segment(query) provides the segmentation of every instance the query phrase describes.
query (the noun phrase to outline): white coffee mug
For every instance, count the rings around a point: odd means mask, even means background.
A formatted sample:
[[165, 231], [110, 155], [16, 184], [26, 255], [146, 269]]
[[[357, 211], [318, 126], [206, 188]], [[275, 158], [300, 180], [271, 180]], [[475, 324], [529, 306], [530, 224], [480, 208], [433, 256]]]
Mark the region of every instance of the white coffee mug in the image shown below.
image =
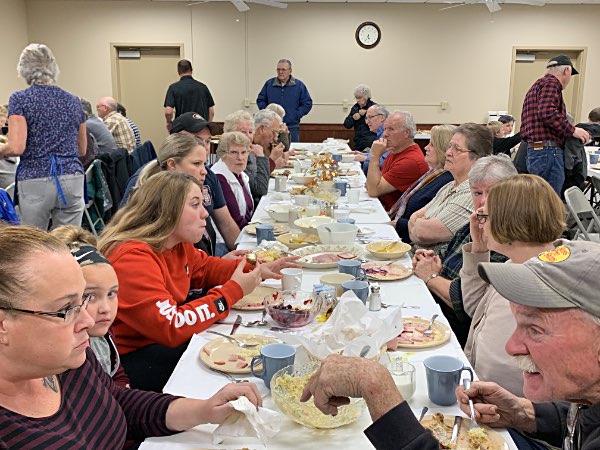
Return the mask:
[[302, 280], [302, 276], [303, 272], [302, 269], [296, 268], [285, 268], [280, 271], [282, 278], [282, 289], [285, 291], [299, 291], [301, 288]]
[[360, 193], [360, 189], [348, 189], [347, 192], [347, 200], [348, 204], [357, 204], [359, 203]]
[[294, 196], [294, 202], [295, 204], [304, 208], [308, 206], [310, 198], [308, 195], [305, 195], [301, 194], [303, 195], [298, 195]]

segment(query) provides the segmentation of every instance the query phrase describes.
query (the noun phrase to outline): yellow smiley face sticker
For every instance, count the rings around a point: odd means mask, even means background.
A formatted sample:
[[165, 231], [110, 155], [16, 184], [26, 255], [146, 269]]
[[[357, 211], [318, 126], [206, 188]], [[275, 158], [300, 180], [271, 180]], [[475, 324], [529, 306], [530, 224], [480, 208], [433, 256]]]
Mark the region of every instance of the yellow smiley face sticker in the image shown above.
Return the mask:
[[546, 262], [556, 263], [564, 261], [569, 258], [570, 254], [570, 250], [568, 247], [561, 245], [552, 250], [544, 252], [537, 256], [539, 260]]

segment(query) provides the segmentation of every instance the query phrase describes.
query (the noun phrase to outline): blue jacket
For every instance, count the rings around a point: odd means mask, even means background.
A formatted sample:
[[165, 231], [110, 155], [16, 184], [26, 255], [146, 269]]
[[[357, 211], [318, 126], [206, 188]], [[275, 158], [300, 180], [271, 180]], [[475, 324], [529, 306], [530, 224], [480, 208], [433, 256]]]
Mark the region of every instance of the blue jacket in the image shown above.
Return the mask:
[[265, 109], [268, 104], [273, 103], [281, 105], [285, 110], [285, 115], [283, 120], [289, 128], [298, 128], [302, 117], [309, 113], [312, 108], [312, 99], [304, 83], [291, 76], [286, 84], [282, 86], [277, 77], [267, 80], [263, 86], [257, 98], [257, 105], [259, 109]]

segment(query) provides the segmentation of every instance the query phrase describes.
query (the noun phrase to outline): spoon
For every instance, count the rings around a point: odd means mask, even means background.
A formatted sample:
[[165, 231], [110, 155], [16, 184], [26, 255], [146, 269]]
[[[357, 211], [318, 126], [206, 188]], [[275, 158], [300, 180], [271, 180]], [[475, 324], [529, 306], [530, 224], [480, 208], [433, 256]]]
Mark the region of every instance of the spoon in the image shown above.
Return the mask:
[[362, 349], [359, 354], [359, 357], [365, 357], [370, 350], [371, 346], [369, 345], [365, 345]]
[[419, 422], [421, 421], [427, 412], [428, 411], [428, 407], [426, 405], [422, 410], [419, 418]]
[[260, 326], [267, 326], [268, 324], [267, 320], [266, 322], [267, 309], [265, 308], [263, 308], [262, 315], [262, 317], [260, 321], [258, 321], [257, 325]]
[[[477, 428], [479, 428], [479, 426], [476, 421], [473, 402], [471, 398], [469, 398], [469, 406], [471, 422], [469, 426], [469, 430]], [[464, 378], [463, 381], [463, 386], [466, 391], [470, 388], [470, 381], [468, 378]]]

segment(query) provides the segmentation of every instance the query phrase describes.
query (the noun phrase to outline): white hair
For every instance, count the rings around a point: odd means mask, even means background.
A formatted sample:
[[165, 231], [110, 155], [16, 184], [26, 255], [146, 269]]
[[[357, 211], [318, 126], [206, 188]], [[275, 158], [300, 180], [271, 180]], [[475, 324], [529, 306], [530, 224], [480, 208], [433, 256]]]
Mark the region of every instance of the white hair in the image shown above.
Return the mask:
[[364, 84], [359, 84], [354, 90], [354, 94], [353, 94], [355, 98], [359, 98], [370, 99], [372, 95], [370, 87]]
[[265, 109], [272, 111], [279, 115], [282, 119], [285, 115], [285, 110], [281, 105], [274, 103], [270, 103], [272, 104], [267, 105]]
[[410, 138], [414, 138], [415, 135], [417, 130], [413, 115], [410, 112], [406, 111], [395, 111], [390, 115], [398, 115], [403, 118], [404, 122], [404, 129], [407, 129], [410, 133]]
[[284, 63], [288, 64], [290, 69], [292, 69], [292, 64], [290, 60], [286, 59], [280, 59], [278, 62], [278, 64]]
[[238, 110], [226, 116], [223, 127], [223, 131], [224, 133], [228, 132], [237, 131], [237, 127], [240, 122], [248, 122], [254, 126], [253, 120], [251, 115], [246, 111], [242, 110]]
[[51, 50], [46, 45], [34, 43], [27, 46], [22, 52], [18, 61], [17, 70], [18, 76], [25, 80], [30, 85], [51, 85], [55, 83], [60, 72], [54, 56]]
[[[547, 68], [545, 73], [547, 74], [552, 73], [550, 74], [561, 75], [567, 67], [572, 69], [573, 68], [569, 65], [561, 65], [557, 66], [554, 66]], [[548, 64], [552, 63], [552, 61], [551, 60]]]
[[270, 110], [264, 109], [257, 112], [254, 116], [254, 126], [256, 130], [261, 125], [265, 127], [270, 128], [272, 125], [273, 120], [275, 120], [279, 123], [281, 123], [281, 118], [274, 112]]
[[376, 112], [376, 114], [382, 114], [384, 117], [385, 120], [389, 115], [389, 112], [385, 106], [377, 104], [373, 104], [369, 109], [373, 109], [374, 112]]

